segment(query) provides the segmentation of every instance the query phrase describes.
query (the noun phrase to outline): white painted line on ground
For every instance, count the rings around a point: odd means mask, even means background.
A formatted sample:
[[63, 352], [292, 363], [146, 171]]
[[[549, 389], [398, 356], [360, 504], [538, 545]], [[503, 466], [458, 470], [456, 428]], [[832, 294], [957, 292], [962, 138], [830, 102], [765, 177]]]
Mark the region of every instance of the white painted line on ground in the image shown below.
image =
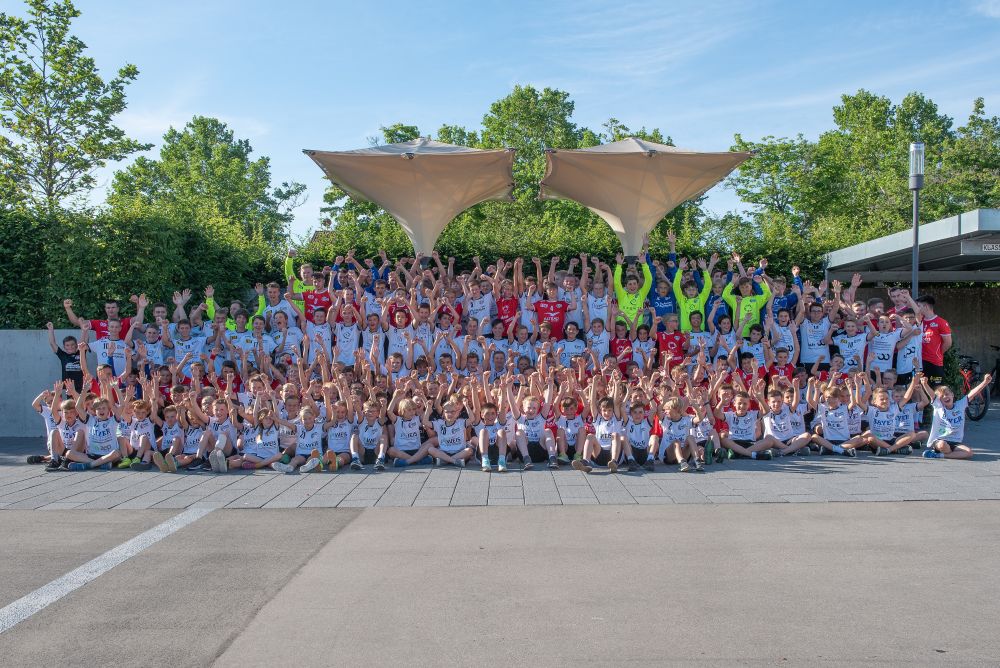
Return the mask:
[[203, 517], [214, 509], [211, 508], [191, 508], [108, 551], [70, 572], [37, 589], [0, 610], [0, 634], [5, 632], [70, 593], [83, 586], [166, 537]]

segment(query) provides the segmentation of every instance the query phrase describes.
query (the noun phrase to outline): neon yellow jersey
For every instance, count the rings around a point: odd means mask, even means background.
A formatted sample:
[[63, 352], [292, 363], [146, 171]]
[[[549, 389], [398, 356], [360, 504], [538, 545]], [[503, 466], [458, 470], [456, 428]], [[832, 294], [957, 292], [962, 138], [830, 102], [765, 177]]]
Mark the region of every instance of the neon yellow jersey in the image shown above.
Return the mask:
[[702, 323], [705, 327], [705, 306], [712, 287], [711, 276], [707, 270], [702, 270], [703, 286], [699, 294], [690, 298], [685, 295], [681, 287], [680, 275], [676, 276], [672, 286], [673, 291], [678, 307], [680, 315], [680, 331], [685, 332], [691, 331], [690, 317], [691, 313], [698, 312], [702, 313]]
[[627, 316], [630, 321], [634, 321], [638, 314], [642, 309], [652, 285], [652, 276], [647, 262], [640, 262], [643, 279], [643, 284], [636, 293], [630, 293], [625, 290], [621, 283], [622, 265], [618, 264], [614, 270], [614, 289], [619, 311]]
[[[292, 290], [293, 294], [301, 294], [305, 292], [314, 290], [315, 285], [303, 283], [295, 274], [293, 258], [286, 256], [284, 264], [284, 271], [286, 279], [292, 279]], [[305, 305], [303, 300], [292, 300], [299, 309], [305, 312]]]
[[[749, 337], [749, 327], [760, 322], [760, 311], [766, 307], [771, 295], [771, 291], [765, 280], [760, 282], [762, 294], [754, 294], [741, 298], [739, 318], [741, 327], [741, 336]], [[733, 283], [729, 282], [725, 287], [721, 297], [735, 315], [737, 308], [737, 301], [733, 293]]]
[[[254, 313], [249, 315], [248, 321], [252, 320], [252, 318], [258, 315], [263, 315], [266, 305], [266, 301], [264, 295], [258, 295], [258, 310]], [[206, 299], [206, 313], [210, 321], [214, 319], [215, 311], [215, 305], [214, 298], [210, 297]], [[236, 324], [232, 317], [227, 317], [226, 326], [226, 330], [236, 330]]]

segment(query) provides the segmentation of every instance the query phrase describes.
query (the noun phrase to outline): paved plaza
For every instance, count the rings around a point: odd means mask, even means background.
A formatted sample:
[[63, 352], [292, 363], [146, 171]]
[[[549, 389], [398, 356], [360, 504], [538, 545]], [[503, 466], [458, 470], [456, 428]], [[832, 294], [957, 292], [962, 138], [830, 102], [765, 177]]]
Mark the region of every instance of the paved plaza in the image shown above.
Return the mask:
[[40, 441], [0, 440], [0, 509], [139, 509], [430, 506], [695, 504], [899, 501], [951, 500], [964, 501], [1000, 499], [1000, 410], [992, 410], [981, 423], [967, 422], [967, 440], [978, 453], [972, 461], [925, 460], [917, 453], [904, 457], [876, 457], [864, 452], [855, 459], [838, 456], [788, 457], [770, 461], [733, 460], [707, 467], [703, 474], [677, 472], [675, 468], [659, 466], [655, 472], [609, 474], [604, 468], [589, 476], [565, 466], [553, 472], [543, 466], [522, 472], [514, 465], [508, 474], [484, 473], [476, 469], [416, 467], [372, 473], [352, 472], [293, 474], [236, 471], [221, 475], [208, 472], [168, 474], [151, 471], [101, 471], [45, 473], [44, 467], [23, 465], [25, 454], [42, 451]]

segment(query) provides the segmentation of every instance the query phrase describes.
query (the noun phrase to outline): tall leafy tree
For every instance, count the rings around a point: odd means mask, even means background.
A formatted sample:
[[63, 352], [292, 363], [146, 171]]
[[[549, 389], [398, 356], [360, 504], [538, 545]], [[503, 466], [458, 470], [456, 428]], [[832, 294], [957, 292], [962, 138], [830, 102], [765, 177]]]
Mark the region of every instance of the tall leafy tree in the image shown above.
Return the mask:
[[937, 210], [932, 210], [939, 218], [978, 208], [1000, 208], [1000, 117], [986, 115], [984, 99], [979, 97], [974, 101], [973, 110], [965, 125], [958, 128], [953, 138], [947, 142], [942, 153], [940, 176], [948, 196], [941, 202], [937, 202]]
[[137, 67], [130, 64], [121, 67], [114, 78], [106, 82], [100, 75], [94, 60], [86, 55], [86, 44], [70, 33], [71, 22], [81, 14], [70, 0], [28, 0], [25, 18], [0, 12], [0, 128], [0, 192], [8, 202], [31, 205], [51, 214], [68, 200], [87, 191], [95, 185], [94, 170], [150, 147], [128, 137], [113, 121], [126, 107], [125, 89], [138, 75]]
[[136, 199], [145, 204], [172, 211], [193, 220], [218, 217], [228, 222], [247, 243], [262, 247], [282, 248], [287, 240], [287, 225], [292, 221], [292, 210], [302, 202], [305, 185], [287, 182], [272, 188], [269, 157], [252, 157], [253, 149], [249, 140], [236, 138], [232, 130], [219, 119], [196, 116], [180, 130], [170, 128], [164, 136], [158, 159], [140, 157], [131, 165], [115, 174], [109, 199], [113, 206]]

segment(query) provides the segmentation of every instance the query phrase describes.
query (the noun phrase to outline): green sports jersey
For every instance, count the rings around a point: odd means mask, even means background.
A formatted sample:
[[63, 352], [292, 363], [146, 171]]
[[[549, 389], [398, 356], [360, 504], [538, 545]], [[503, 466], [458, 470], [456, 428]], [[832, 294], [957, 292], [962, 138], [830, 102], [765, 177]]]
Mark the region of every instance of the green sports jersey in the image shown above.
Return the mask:
[[643, 283], [636, 293], [628, 293], [621, 284], [622, 265], [617, 264], [614, 270], [614, 288], [619, 312], [623, 313], [630, 321], [634, 321], [638, 314], [642, 309], [652, 285], [652, 276], [647, 262], [641, 262], [640, 265], [643, 276]]
[[[760, 322], [760, 312], [766, 307], [772, 293], [766, 282], [762, 280], [761, 284], [762, 294], [754, 294], [741, 298], [739, 318], [741, 329], [741, 336], [749, 337], [749, 327]], [[735, 315], [737, 309], [737, 300], [733, 293], [734, 284], [730, 283], [725, 286], [721, 297]]]
[[711, 276], [707, 270], [702, 270], [703, 286], [700, 292], [694, 297], [687, 297], [682, 290], [680, 277], [676, 276], [672, 287], [680, 315], [680, 328], [682, 332], [691, 332], [690, 313], [701, 312], [703, 325], [705, 324], [705, 306], [712, 289]]
[[[284, 272], [287, 279], [292, 279], [292, 294], [301, 294], [305, 292], [314, 290], [314, 285], [304, 283], [295, 275], [293, 257], [286, 257], [284, 264]], [[303, 300], [292, 300], [299, 309], [305, 312], [305, 305]]]

